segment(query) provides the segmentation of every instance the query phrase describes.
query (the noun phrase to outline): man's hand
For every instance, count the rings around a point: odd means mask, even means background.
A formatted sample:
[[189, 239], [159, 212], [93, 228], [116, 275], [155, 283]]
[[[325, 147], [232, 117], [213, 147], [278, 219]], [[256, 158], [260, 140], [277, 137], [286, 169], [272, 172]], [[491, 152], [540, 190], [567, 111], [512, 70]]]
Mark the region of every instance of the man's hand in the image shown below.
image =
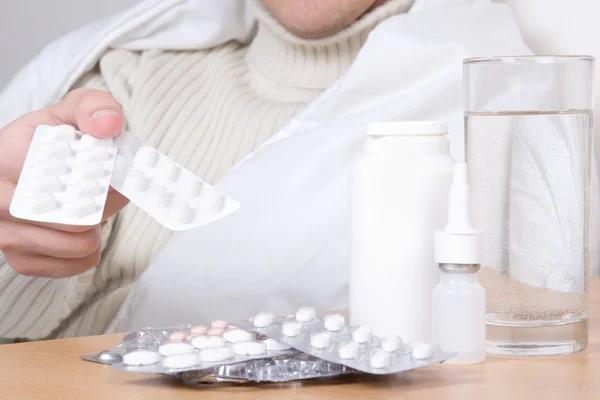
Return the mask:
[[[18, 219], [9, 215], [9, 208], [14, 192], [35, 128], [40, 125], [71, 125], [84, 132], [99, 138], [115, 137], [122, 132], [124, 125], [124, 118], [119, 104], [106, 92], [88, 89], [79, 89], [70, 93], [59, 103], [48, 108], [30, 113], [17, 119], [0, 130], [0, 248], [11, 267], [17, 272], [24, 275], [54, 278], [62, 278], [79, 274], [97, 265], [101, 258], [100, 239], [100, 226], [73, 226], [27, 221]], [[121, 210], [129, 202], [126, 198], [111, 188], [108, 195], [103, 217], [103, 221]]]

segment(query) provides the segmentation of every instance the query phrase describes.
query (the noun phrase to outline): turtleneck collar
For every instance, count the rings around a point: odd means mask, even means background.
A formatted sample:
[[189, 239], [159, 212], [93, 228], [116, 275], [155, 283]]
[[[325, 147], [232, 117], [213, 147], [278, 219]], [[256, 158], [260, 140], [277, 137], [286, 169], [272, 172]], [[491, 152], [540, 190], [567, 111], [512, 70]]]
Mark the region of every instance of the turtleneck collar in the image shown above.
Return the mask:
[[268, 85], [271, 93], [274, 89], [289, 94], [296, 101], [310, 101], [344, 74], [365, 42], [370, 31], [381, 21], [393, 15], [408, 11], [414, 0], [391, 0], [367, 13], [351, 25], [334, 35], [320, 39], [304, 39], [289, 32], [274, 18], [259, 0], [249, 0], [251, 9], [258, 22], [258, 27], [256, 35], [249, 47], [246, 59], [255, 86]]

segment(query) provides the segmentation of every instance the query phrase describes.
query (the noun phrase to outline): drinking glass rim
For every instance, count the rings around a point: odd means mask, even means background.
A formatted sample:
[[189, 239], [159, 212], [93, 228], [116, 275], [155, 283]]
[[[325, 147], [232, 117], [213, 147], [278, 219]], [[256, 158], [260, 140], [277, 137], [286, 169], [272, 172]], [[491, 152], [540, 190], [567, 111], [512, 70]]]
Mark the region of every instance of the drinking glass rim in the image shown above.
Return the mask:
[[595, 62], [595, 57], [588, 55], [545, 55], [541, 56], [537, 55], [528, 55], [524, 56], [503, 56], [467, 58], [463, 60], [463, 64], [514, 64], [537, 63], [546, 63], [550, 64], [584, 62]]

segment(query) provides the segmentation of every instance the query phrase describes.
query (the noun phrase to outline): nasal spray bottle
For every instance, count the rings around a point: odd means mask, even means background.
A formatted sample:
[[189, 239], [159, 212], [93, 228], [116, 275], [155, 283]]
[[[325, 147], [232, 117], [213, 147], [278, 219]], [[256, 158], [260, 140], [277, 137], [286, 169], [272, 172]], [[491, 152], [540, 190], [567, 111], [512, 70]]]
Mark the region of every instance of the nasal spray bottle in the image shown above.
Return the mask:
[[448, 222], [445, 230], [435, 232], [435, 259], [441, 271], [440, 282], [433, 291], [433, 340], [445, 351], [458, 352], [457, 356], [445, 362], [452, 364], [476, 364], [485, 360], [486, 310], [485, 289], [478, 283], [477, 274], [482, 261], [483, 247], [483, 233], [475, 230], [471, 223], [470, 212], [469, 189], [466, 163], [456, 163], [454, 171], [453, 183], [450, 189], [448, 211]]

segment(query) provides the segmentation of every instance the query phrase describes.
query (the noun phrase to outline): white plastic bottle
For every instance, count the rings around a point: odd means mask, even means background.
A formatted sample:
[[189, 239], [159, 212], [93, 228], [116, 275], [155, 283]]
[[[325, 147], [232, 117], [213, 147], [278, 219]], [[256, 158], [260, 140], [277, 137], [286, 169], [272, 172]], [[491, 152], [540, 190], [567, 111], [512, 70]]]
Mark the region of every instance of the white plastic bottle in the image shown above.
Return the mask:
[[456, 164], [453, 184], [450, 190], [448, 210], [448, 223], [444, 231], [438, 231], [435, 235], [435, 257], [441, 271], [440, 282], [433, 291], [434, 341], [443, 351], [458, 352], [457, 356], [445, 362], [451, 364], [476, 364], [485, 360], [486, 318], [486, 308], [485, 289], [478, 283], [477, 274], [483, 258], [483, 233], [475, 230], [471, 223], [470, 212], [469, 189], [466, 164]]
[[398, 335], [409, 342], [432, 341], [432, 291], [439, 279], [439, 271], [434, 261], [434, 230], [443, 228], [447, 217], [447, 198], [452, 179], [454, 160], [450, 157], [446, 123], [427, 121], [409, 121], [371, 124], [367, 127], [366, 154], [351, 173], [350, 184], [351, 253], [350, 288], [350, 318], [352, 324], [370, 326], [376, 335]]

